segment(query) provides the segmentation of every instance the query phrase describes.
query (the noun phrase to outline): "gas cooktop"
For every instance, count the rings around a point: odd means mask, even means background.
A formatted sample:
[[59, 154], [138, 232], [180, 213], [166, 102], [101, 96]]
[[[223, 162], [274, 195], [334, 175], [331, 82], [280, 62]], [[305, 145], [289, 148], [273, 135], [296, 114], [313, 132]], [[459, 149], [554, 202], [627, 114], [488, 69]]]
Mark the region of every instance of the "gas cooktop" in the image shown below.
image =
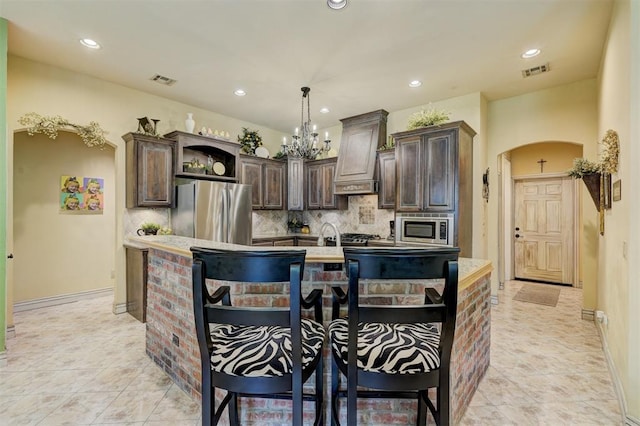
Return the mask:
[[[344, 233], [340, 235], [341, 239], [341, 246], [366, 246], [369, 240], [378, 240], [382, 238], [378, 235], [357, 233]], [[325, 237], [325, 245], [330, 246], [336, 246], [336, 240], [335, 236]]]

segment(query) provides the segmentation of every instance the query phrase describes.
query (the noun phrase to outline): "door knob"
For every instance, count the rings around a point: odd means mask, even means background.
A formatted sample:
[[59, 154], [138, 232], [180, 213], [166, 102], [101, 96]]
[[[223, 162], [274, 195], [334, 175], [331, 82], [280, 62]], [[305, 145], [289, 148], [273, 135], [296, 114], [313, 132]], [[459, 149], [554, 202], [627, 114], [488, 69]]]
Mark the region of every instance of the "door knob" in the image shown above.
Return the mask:
[[518, 231], [521, 229], [518, 227], [516, 227], [515, 230]]
[[515, 238], [519, 238], [520, 236], [520, 234], [515, 234]]
[[7, 256], [8, 259], [12, 259], [14, 257], [12, 253], [11, 253], [8, 255]]

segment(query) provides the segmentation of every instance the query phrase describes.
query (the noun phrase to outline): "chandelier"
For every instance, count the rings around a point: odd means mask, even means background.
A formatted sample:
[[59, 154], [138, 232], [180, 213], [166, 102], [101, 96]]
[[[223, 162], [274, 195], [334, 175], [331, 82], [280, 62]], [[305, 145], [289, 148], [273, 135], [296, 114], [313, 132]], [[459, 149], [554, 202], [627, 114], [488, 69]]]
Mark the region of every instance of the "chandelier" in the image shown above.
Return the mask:
[[[296, 158], [315, 159], [320, 153], [327, 152], [331, 149], [330, 142], [328, 138], [328, 132], [325, 132], [324, 146], [318, 147], [319, 142], [316, 125], [311, 126], [310, 111], [310, 87], [302, 87], [301, 118], [301, 123], [300, 128], [296, 127], [290, 143], [287, 143], [286, 137], [283, 139], [282, 152], [288, 156]], [[305, 97], [307, 101], [307, 120], [304, 121]]]

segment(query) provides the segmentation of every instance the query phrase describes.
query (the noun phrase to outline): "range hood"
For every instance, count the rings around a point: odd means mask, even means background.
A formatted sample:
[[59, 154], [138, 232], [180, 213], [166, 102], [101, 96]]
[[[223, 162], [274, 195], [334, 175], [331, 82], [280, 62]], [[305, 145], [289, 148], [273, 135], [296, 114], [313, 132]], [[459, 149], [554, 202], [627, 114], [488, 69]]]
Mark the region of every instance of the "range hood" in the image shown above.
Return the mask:
[[385, 144], [387, 136], [386, 125], [388, 112], [384, 110], [375, 111], [339, 120], [343, 123], [343, 130], [339, 150], [334, 183], [334, 194], [339, 195], [372, 194], [377, 192], [377, 182], [375, 178], [377, 149]]

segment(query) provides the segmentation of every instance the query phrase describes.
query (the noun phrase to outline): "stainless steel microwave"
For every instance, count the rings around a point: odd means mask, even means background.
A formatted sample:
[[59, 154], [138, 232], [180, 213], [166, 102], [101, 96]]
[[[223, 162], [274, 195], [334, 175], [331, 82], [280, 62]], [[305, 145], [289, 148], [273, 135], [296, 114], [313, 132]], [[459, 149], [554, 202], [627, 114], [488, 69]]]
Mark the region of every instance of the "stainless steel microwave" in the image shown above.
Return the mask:
[[453, 246], [454, 224], [454, 214], [409, 213], [397, 213], [395, 219], [395, 227], [396, 243], [412, 245], [419, 244], [436, 245]]

